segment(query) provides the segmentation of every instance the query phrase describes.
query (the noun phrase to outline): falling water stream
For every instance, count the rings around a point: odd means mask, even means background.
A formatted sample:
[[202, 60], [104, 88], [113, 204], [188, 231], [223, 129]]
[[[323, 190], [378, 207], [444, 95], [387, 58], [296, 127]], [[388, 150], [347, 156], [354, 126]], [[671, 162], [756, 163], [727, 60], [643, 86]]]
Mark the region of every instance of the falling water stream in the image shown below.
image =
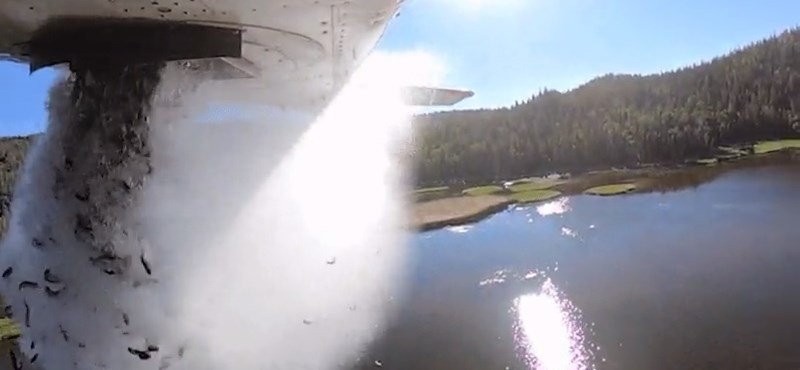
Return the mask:
[[[402, 156], [409, 134], [409, 112], [392, 86], [364, 87], [358, 76], [315, 121], [286, 128], [278, 123], [245, 118], [220, 125], [197, 125], [195, 113], [210, 104], [198, 93], [183, 92], [185, 76], [173, 69], [156, 66], [123, 66], [116, 69], [99, 69], [69, 76], [52, 88], [49, 100], [50, 123], [45, 134], [35, 142], [15, 191], [9, 231], [0, 247], [0, 267], [4, 272], [0, 289], [21, 329], [20, 349], [28, 360], [43, 369], [336, 369], [353, 362], [380, 331], [402, 294], [406, 239], [404, 198], [406, 181]], [[183, 95], [181, 104], [159, 104], [177, 95]]]

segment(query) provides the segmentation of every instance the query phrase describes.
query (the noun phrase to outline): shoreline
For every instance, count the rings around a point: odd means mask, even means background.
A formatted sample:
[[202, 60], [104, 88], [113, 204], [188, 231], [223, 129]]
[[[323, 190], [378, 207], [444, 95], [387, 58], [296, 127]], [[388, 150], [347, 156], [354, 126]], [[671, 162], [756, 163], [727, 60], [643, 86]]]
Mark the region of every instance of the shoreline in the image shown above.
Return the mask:
[[495, 185], [496, 191], [490, 194], [468, 195], [448, 189], [435, 192], [423, 191], [412, 206], [412, 231], [419, 233], [442, 229], [446, 227], [466, 225], [479, 222], [516, 204], [535, 204], [566, 196], [583, 195], [594, 188], [621, 185], [634, 185], [634, 187], [625, 187], [620, 191], [607, 194], [592, 194], [587, 196], [615, 196], [619, 195], [677, 191], [699, 186], [727, 173], [745, 169], [779, 165], [790, 165], [800, 163], [800, 150], [783, 150], [767, 153], [741, 156], [731, 160], [719, 161], [710, 164], [701, 162], [689, 165], [655, 166], [627, 169], [616, 169], [588, 172], [564, 179], [550, 180], [548, 186], [536, 187], [541, 190], [553, 190], [561, 193], [557, 197], [527, 202], [514, 200], [514, 196], [521, 194], [495, 184], [483, 184], [482, 189]]
[[415, 204], [413, 208], [413, 229], [418, 232], [422, 232], [445, 228], [451, 226], [456, 226], [478, 222], [506, 209], [516, 202], [512, 199], [504, 196], [490, 195], [472, 197], [468, 196], [446, 198]]

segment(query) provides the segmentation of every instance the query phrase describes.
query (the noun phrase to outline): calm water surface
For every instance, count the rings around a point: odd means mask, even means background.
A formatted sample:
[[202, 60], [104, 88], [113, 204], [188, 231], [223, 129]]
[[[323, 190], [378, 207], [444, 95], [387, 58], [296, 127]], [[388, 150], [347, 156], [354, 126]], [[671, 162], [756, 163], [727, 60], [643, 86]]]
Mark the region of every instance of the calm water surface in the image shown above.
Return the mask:
[[373, 359], [390, 369], [800, 369], [800, 166], [785, 166], [735, 171], [697, 188], [674, 192], [608, 197], [573, 196], [544, 204], [507, 210], [475, 225], [428, 232], [415, 236], [412, 283], [396, 322], [372, 349], [363, 368], [374, 367]]

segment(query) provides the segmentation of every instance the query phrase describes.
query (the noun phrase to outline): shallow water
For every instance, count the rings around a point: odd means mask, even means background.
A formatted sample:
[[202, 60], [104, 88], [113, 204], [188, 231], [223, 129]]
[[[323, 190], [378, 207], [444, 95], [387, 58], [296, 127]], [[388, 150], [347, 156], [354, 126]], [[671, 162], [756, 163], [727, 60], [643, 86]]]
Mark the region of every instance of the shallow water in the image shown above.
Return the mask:
[[393, 326], [360, 360], [361, 367], [395, 369], [781, 369], [800, 368], [800, 346], [796, 345], [800, 328], [800, 199], [800, 166], [774, 166], [731, 172], [696, 188], [674, 192], [605, 197], [576, 196], [523, 208], [512, 208], [472, 226], [450, 228], [418, 234], [412, 247], [414, 272], [411, 289]]

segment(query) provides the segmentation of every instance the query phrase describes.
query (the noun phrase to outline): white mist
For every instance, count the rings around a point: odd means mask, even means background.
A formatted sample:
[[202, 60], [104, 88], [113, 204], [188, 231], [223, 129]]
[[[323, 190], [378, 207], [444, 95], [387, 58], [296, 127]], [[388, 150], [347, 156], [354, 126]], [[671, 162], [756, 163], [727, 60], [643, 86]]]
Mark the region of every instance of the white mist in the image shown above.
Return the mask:
[[[376, 84], [376, 76], [399, 76], [393, 68], [400, 64], [410, 68], [409, 59], [377, 55], [319, 118], [309, 125], [286, 126], [279, 122], [231, 122], [209, 126], [198, 124], [194, 112], [203, 111], [209, 102], [200, 96], [189, 95], [181, 108], [156, 108], [151, 124], [152, 174], [132, 199], [136, 203], [118, 218], [141, 234], [135, 248], [140, 248], [152, 272], [152, 283], [140, 285], [110, 280], [85, 264], [89, 248], [73, 238], [54, 238], [56, 247], [43, 250], [31, 248], [30, 239], [48, 229], [54, 235], [68, 235], [72, 226], [63, 224], [74, 203], [53, 198], [50, 185], [57, 160], [59, 118], [54, 116], [44, 138], [32, 149], [13, 200], [11, 228], [0, 249], [0, 267], [15, 265], [15, 273], [35, 276], [50, 266], [57, 266], [67, 284], [68, 300], [32, 299], [7, 283], [1, 289], [16, 311], [26, 303], [33, 314], [28, 327], [23, 326], [22, 350], [30, 357], [37, 355], [43, 369], [337, 369], [352, 363], [391, 318], [393, 304], [401, 304], [406, 258], [406, 169], [403, 160], [410, 136], [410, 110], [399, 102], [397, 84], [415, 81], [383, 79]], [[161, 94], [172, 95], [183, 77], [168, 73]], [[158, 348], [142, 360], [128, 349]], [[434, 75], [423, 61], [423, 68], [407, 69], [422, 77]], [[69, 341], [63, 340], [63, 328], [69, 328]]]

